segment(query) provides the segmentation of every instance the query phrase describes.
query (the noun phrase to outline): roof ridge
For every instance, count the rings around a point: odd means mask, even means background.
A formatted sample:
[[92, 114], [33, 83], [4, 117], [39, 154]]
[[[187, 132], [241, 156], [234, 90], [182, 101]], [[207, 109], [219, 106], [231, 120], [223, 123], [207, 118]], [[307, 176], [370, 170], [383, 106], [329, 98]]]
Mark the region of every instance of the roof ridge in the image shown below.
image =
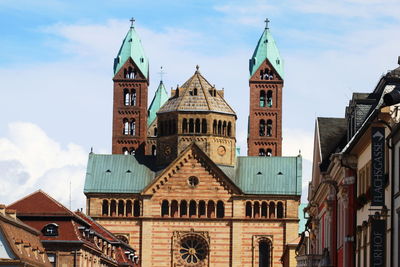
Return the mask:
[[199, 81], [200, 86], [203, 92], [204, 96], [205, 99], [209, 110], [210, 108], [211, 110], [211, 107], [209, 102], [208, 97], [206, 94], [205, 89], [203, 86], [201, 81], [200, 78], [201, 77], [207, 82], [208, 82], [197, 70], [197, 77]]

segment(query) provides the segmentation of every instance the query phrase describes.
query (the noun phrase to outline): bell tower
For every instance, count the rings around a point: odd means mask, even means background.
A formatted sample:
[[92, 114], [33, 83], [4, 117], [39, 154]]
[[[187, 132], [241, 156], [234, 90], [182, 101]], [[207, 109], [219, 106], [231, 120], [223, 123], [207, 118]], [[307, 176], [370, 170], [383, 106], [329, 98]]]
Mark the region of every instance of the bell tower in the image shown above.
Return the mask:
[[135, 30], [134, 23], [134, 19], [131, 19], [131, 26], [114, 61], [114, 73], [113, 82], [114, 86], [113, 103], [113, 119], [112, 154], [131, 154], [144, 155], [145, 145], [147, 134], [147, 103], [149, 80], [149, 64], [140, 40]]
[[278, 49], [269, 29], [269, 20], [266, 18], [266, 26], [249, 63], [250, 79], [249, 78], [250, 96], [250, 104], [248, 138], [248, 156], [281, 156], [282, 152], [282, 93], [284, 72], [283, 67], [283, 62]]

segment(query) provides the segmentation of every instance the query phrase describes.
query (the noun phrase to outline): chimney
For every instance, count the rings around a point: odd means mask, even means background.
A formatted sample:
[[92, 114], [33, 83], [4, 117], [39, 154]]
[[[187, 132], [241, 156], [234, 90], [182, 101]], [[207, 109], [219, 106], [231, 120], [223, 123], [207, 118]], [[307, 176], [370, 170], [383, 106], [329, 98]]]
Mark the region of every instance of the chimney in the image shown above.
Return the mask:
[[11, 218], [16, 219], [16, 210], [14, 209], [6, 209], [5, 213], [10, 217], [13, 217]]
[[5, 215], [5, 211], [6, 207], [4, 204], [0, 204], [0, 214]]

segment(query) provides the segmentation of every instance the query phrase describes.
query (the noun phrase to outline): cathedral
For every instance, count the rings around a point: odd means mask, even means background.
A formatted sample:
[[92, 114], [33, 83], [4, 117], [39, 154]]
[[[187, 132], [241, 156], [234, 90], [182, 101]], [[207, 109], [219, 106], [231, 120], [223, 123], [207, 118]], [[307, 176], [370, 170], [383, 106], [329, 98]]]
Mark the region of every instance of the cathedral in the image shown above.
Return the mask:
[[302, 163], [301, 156], [282, 157], [282, 93], [284, 77], [283, 62], [267, 23], [249, 62], [249, 92], [250, 96], [248, 128], [248, 156], [239, 156], [236, 144], [236, 113], [225, 99], [223, 94], [235, 94], [232, 90], [219, 90], [202, 75], [197, 65], [194, 74], [168, 94], [161, 80], [149, 107], [148, 105], [149, 62], [136, 29], [132, 24], [114, 61], [112, 155], [89, 153], [84, 190], [88, 215], [136, 249], [142, 267], [181, 266], [241, 266], [265, 267], [278, 266], [295, 266], [295, 248], [298, 242], [298, 210], [301, 195]]

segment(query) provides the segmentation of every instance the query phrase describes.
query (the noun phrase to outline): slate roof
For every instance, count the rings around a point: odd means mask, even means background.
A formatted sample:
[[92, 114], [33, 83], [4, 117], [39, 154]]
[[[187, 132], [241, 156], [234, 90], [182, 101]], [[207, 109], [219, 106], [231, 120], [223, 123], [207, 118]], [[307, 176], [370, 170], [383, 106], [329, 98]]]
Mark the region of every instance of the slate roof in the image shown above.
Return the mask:
[[[178, 95], [173, 96], [159, 109], [158, 113], [161, 113], [177, 111], [215, 112], [220, 113], [236, 115], [234, 111], [225, 100], [219, 93], [218, 90], [214, 97], [211, 92], [217, 90], [200, 74], [201, 73], [197, 70], [192, 77], [189, 78], [181, 87], [177, 89]], [[196, 88], [197, 92], [197, 96], [194, 92]]]
[[144, 76], [146, 78], [148, 78], [149, 72], [149, 63], [148, 59], [145, 54], [141, 41], [133, 26], [129, 30], [125, 38], [124, 39], [119, 51], [114, 61], [114, 76], [120, 70], [127, 60], [131, 58]]
[[[216, 165], [231, 179], [231, 181], [246, 194], [301, 195], [302, 161], [302, 157], [238, 157], [236, 167]], [[127, 155], [100, 155], [90, 154], [84, 190], [85, 193], [97, 193], [101, 192], [118, 193], [140, 193], [157, 175], [144, 165], [140, 164], [133, 156]], [[127, 173], [128, 169], [132, 172]], [[110, 169], [110, 172], [105, 172]]]
[[284, 78], [284, 71], [283, 60], [280, 55], [279, 51], [270, 31], [269, 28], [265, 28], [265, 29], [259, 40], [255, 50], [249, 62], [249, 66], [250, 76], [252, 76], [266, 59], [271, 63], [282, 79]]
[[156, 91], [153, 99], [149, 107], [148, 112], [148, 126], [150, 126], [152, 122], [156, 119], [156, 114], [161, 107], [166, 103], [168, 99], [168, 95], [167, 93], [164, 85], [162, 81], [160, 81], [160, 83]]
[[320, 143], [321, 150], [322, 160], [329, 158], [329, 157], [333, 151], [337, 146], [347, 131], [347, 126], [345, 118], [335, 118], [317, 117], [317, 124]]

